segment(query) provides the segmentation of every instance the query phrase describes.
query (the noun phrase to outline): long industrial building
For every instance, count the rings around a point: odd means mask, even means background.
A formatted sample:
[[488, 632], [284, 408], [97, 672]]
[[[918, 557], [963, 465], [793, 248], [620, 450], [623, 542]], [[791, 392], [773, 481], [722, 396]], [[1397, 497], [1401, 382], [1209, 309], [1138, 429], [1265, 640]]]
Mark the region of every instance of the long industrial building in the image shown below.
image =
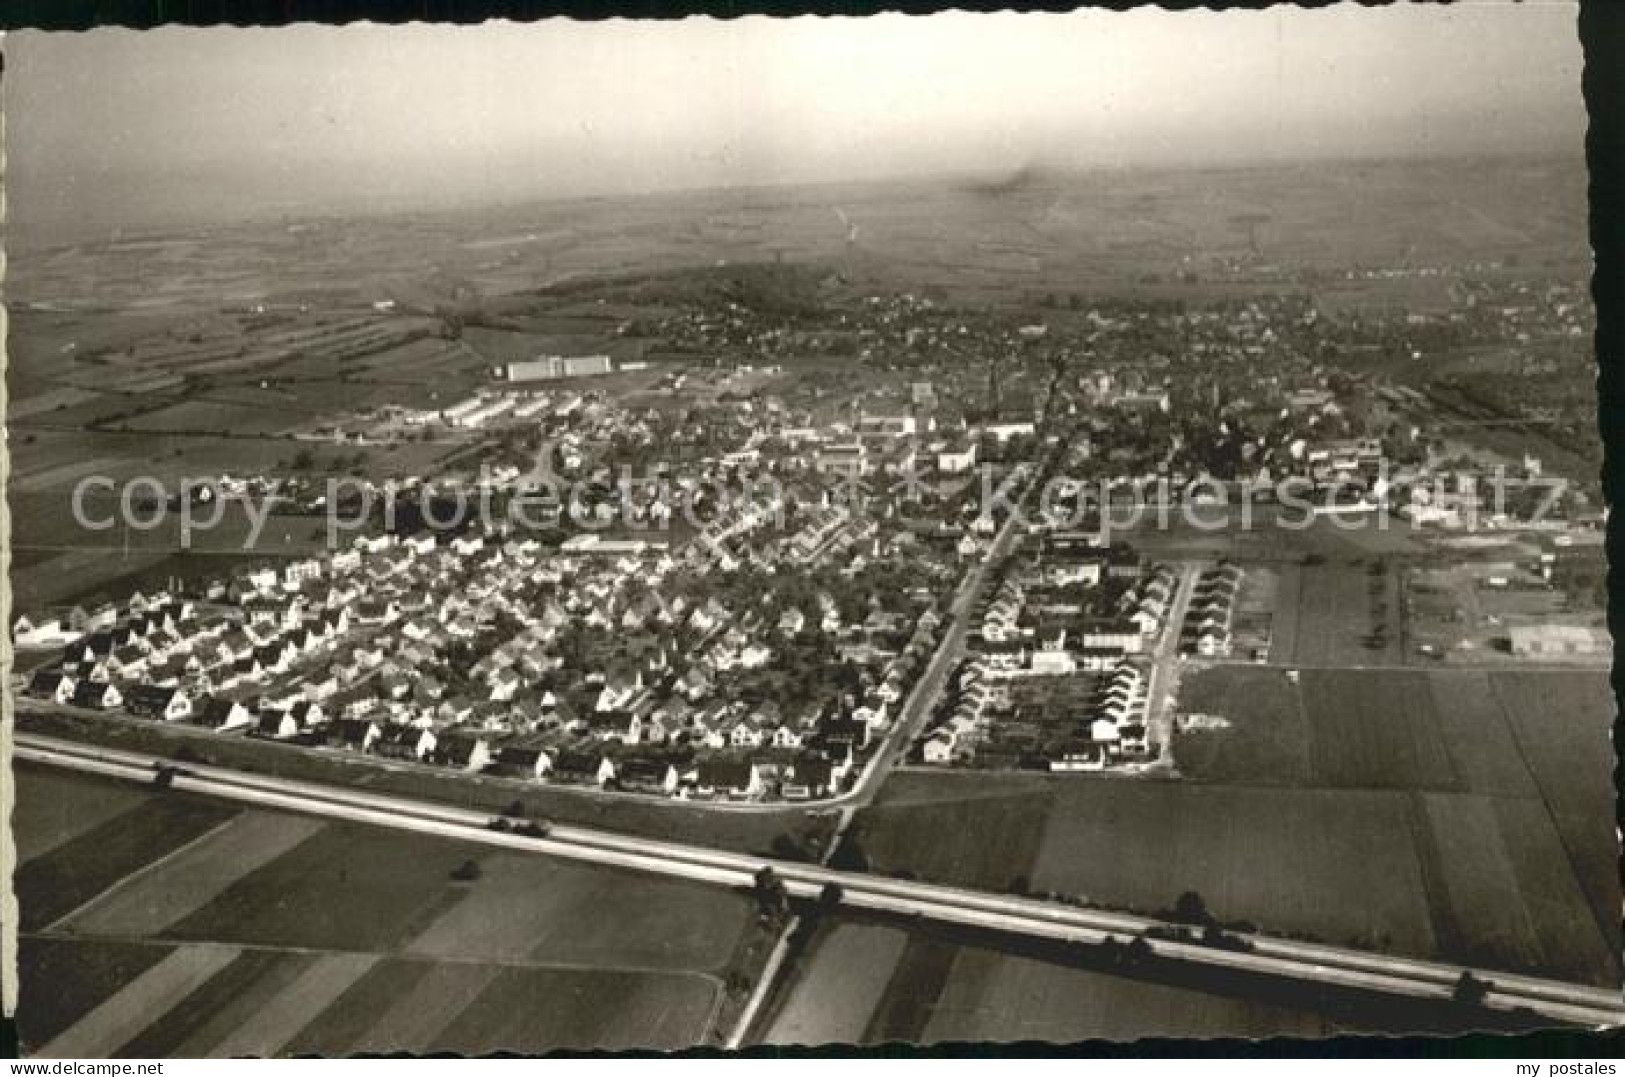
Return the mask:
[[569, 357], [553, 355], [507, 364], [504, 369], [505, 378], [511, 382], [564, 379], [605, 374], [612, 372], [613, 364], [609, 355], [597, 355]]

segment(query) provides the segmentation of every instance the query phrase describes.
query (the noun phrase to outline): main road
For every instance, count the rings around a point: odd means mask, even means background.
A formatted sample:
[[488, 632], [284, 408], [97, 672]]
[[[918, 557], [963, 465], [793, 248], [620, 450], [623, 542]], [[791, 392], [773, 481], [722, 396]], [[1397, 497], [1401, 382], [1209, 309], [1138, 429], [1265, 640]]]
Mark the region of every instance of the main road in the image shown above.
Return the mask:
[[[488, 828], [492, 817], [483, 813], [399, 797], [238, 773], [229, 769], [188, 764], [181, 768], [156, 757], [17, 733], [13, 752], [18, 760], [150, 783], [160, 767], [169, 768], [173, 788], [250, 804], [602, 864], [736, 888], [750, 885], [762, 867], [771, 867], [795, 897], [815, 897], [833, 882], [847, 905], [1060, 942], [1098, 943], [1110, 938], [1125, 940], [1168, 925], [1155, 919], [913, 881], [890, 879], [806, 864], [619, 835], [573, 826], [554, 826], [541, 838]], [[1237, 950], [1159, 939], [1149, 941], [1154, 953], [1165, 958], [1266, 975], [1419, 999], [1450, 1000], [1462, 968], [1439, 963], [1253, 935], [1238, 936], [1250, 948]], [[1490, 986], [1482, 1004], [1497, 1011], [1525, 1010], [1559, 1021], [1590, 1027], [1612, 1026], [1625, 1020], [1619, 991], [1525, 976], [1480, 970], [1475, 974]]]
[[1022, 525], [1020, 513], [1012, 513], [1001, 527], [982, 559], [967, 572], [947, 610], [943, 637], [900, 709], [882, 744], [868, 760], [851, 790], [844, 794], [818, 803], [824, 805], [861, 807], [873, 800], [890, 769], [919, 735], [941, 694], [948, 674], [956, 662], [965, 655], [965, 645], [981, 594], [991, 569], [1008, 554]]
[[1187, 562], [1182, 565], [1173, 595], [1152, 654], [1147, 686], [1145, 723], [1149, 740], [1160, 747], [1155, 767], [1171, 768], [1173, 739], [1170, 714], [1179, 682], [1180, 646], [1183, 626], [1202, 567], [1201, 562]]

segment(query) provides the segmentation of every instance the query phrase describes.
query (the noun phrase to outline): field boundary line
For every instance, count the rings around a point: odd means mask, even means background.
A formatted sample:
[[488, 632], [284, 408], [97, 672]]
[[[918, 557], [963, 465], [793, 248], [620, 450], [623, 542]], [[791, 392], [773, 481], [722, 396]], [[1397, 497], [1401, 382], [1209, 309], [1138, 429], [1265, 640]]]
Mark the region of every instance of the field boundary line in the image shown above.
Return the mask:
[[800, 923], [800, 916], [791, 919], [781, 932], [757, 982], [756, 986], [724, 1044], [725, 1049], [732, 1051], [740, 1050], [743, 1042], [772, 990], [787, 957], [791, 938]]

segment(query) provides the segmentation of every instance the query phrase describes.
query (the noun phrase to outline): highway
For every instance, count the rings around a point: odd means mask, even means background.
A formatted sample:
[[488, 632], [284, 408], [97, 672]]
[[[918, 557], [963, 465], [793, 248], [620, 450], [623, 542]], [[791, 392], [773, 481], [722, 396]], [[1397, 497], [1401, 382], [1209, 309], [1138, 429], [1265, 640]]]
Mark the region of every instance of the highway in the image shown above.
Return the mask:
[[[820, 866], [619, 835], [573, 826], [555, 826], [542, 838], [487, 829], [489, 814], [380, 794], [243, 774], [222, 768], [188, 764], [174, 771], [173, 788], [265, 807], [399, 829], [733, 887], [749, 887], [760, 868], [770, 866], [795, 897], [813, 898], [830, 882], [841, 887], [846, 905], [1042, 939], [1097, 943], [1110, 936], [1125, 941], [1163, 923], [1150, 918], [830, 869]], [[1253, 973], [1421, 999], [1447, 1000], [1462, 970], [1458, 966], [1253, 935], [1244, 937], [1253, 949], [1241, 951], [1152, 939], [1152, 950], [1161, 957]], [[1483, 1004], [1497, 1010], [1525, 1009], [1553, 1020], [1590, 1027], [1612, 1026], [1625, 1020], [1619, 991], [1491, 971], [1473, 970], [1490, 987]], [[156, 757], [17, 733], [14, 751], [16, 759], [149, 783], [159, 765], [174, 765]]]

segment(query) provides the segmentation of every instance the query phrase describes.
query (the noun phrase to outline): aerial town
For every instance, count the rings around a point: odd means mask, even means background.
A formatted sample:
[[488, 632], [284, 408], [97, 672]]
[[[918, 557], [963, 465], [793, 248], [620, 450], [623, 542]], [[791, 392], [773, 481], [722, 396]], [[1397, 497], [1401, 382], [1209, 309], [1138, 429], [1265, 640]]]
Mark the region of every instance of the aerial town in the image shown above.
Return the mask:
[[[1458, 305], [1440, 318], [1341, 324], [1300, 303], [1247, 301], [1197, 311], [1067, 306], [1068, 318], [1008, 325], [911, 295], [863, 295], [834, 320], [875, 384], [839, 402], [781, 373], [790, 348], [809, 348], [804, 320], [727, 303], [674, 316], [644, 330], [704, 360], [624, 363], [620, 372], [658, 376], [681, 407], [642, 407], [599, 384], [616, 370], [608, 355], [548, 356], [491, 367], [488, 385], [437, 409], [384, 406], [322, 419], [309, 433], [373, 446], [433, 437], [463, 445], [458, 468], [388, 480], [432, 508], [407, 526], [383, 511], [348, 520], [336, 546], [84, 604], [26, 610], [13, 625], [14, 643], [34, 660], [25, 694], [42, 702], [285, 744], [639, 795], [705, 799], [820, 800], [849, 792], [878, 746], [895, 736], [922, 766], [1141, 771], [1174, 766], [1172, 693], [1158, 686], [1188, 664], [1270, 661], [1269, 603], [1234, 556], [1161, 558], [1136, 547], [1136, 528], [1158, 531], [1154, 520], [1113, 521], [1161, 496], [1187, 513], [1274, 504], [1295, 489], [1304, 510], [1426, 541], [1508, 530], [1523, 536], [1522, 556], [1479, 569], [1478, 589], [1566, 596], [1561, 616], [1523, 616], [1499, 641], [1505, 655], [1600, 660], [1600, 514], [1579, 483], [1544, 496], [1541, 459], [1527, 452], [1505, 462], [1452, 443], [1438, 402], [1397, 379], [1350, 373], [1310, 358], [1333, 350], [1411, 350], [1430, 337], [1493, 338], [1513, 327], [1560, 349], [1589, 331], [1573, 284], [1491, 287], [1471, 267], [1443, 267]], [[326, 487], [299, 474], [222, 475], [186, 496], [275, 500], [318, 514]], [[970, 580], [977, 590], [951, 676], [908, 702], [943, 638], [948, 599]], [[1453, 645], [1417, 637], [1398, 659], [1446, 661], [1475, 645], [1466, 634]], [[440, 525], [435, 500], [473, 491], [488, 511]], [[1013, 513], [985, 493], [1013, 479], [1031, 497]], [[682, 391], [699, 380], [725, 388], [699, 403]], [[340, 484], [372, 500], [372, 481]], [[1134, 341], [1136, 360], [1111, 362]]]

